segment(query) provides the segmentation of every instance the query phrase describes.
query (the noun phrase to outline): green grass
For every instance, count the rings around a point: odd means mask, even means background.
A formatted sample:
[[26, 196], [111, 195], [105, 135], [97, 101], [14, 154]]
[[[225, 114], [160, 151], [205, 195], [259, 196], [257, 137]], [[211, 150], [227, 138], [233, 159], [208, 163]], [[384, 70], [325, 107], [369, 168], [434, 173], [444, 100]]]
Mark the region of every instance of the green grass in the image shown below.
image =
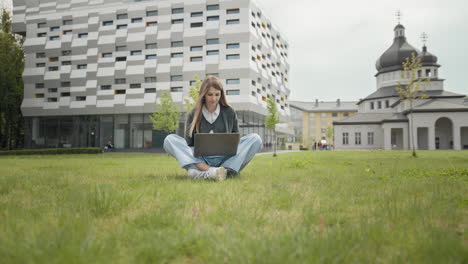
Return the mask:
[[306, 152], [282, 154], [275, 158], [270, 155], [257, 156], [239, 177], [222, 182], [214, 182], [190, 180], [174, 159], [164, 154], [127, 154], [0, 157], [0, 263], [277, 263], [468, 263], [468, 151], [419, 151], [419, 158], [411, 158], [411, 152]]

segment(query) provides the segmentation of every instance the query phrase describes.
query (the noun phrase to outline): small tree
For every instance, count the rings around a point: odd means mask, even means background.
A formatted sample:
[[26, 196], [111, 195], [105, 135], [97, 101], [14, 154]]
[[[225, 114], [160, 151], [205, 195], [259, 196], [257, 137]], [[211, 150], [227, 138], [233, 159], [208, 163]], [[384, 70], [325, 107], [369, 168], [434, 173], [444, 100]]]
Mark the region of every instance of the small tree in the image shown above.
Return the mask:
[[402, 62], [403, 69], [400, 73], [402, 79], [406, 79], [408, 83], [404, 84], [399, 83], [399, 86], [395, 88], [400, 97], [400, 101], [407, 101], [409, 105], [410, 123], [409, 128], [412, 146], [412, 156], [417, 157], [415, 146], [415, 140], [413, 134], [413, 109], [414, 103], [422, 99], [429, 98], [425, 93], [425, 85], [426, 87], [430, 80], [427, 78], [424, 82], [424, 79], [420, 76], [418, 76], [418, 71], [422, 66], [421, 59], [417, 58], [415, 53], [413, 52], [410, 57], [408, 57]]
[[174, 131], [178, 128], [180, 116], [181, 114], [179, 110], [173, 101], [171, 94], [167, 92], [163, 92], [160, 96], [160, 102], [156, 103], [157, 107], [156, 112], [150, 115], [150, 119], [153, 124], [153, 129], [158, 130], [162, 130], [166, 132], [166, 133], [170, 133]]
[[184, 129], [184, 133], [188, 132], [187, 131], [187, 126], [186, 128], [187, 123], [188, 115], [193, 108], [194, 108], [196, 103], [198, 99], [200, 86], [201, 85], [201, 81], [197, 75], [194, 76], [195, 81], [195, 85], [190, 87], [189, 89], [188, 98], [184, 98], [185, 108], [186, 112], [185, 116]]
[[279, 122], [280, 121], [276, 103], [272, 97], [273, 96], [268, 96], [267, 103], [267, 109], [269, 114], [265, 119], [265, 127], [268, 129], [273, 130], [274, 138], [274, 143], [273, 141], [274, 148], [274, 152], [273, 156], [276, 157], [276, 139], [277, 141], [276, 134], [276, 126]]
[[[331, 142], [333, 138], [334, 134], [334, 129], [332, 125], [329, 125], [326, 130], [326, 136], [328, 140], [328, 142]], [[330, 145], [330, 143], [327, 144]]]

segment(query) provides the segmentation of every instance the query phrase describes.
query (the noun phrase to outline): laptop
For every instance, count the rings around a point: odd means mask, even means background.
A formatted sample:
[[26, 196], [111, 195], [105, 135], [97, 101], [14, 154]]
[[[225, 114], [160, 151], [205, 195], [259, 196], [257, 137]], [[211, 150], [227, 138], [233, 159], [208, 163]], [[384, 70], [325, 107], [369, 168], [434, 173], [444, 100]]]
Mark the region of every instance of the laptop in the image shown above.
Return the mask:
[[194, 156], [233, 156], [237, 154], [237, 149], [239, 142], [240, 138], [240, 134], [236, 133], [196, 133], [194, 141]]

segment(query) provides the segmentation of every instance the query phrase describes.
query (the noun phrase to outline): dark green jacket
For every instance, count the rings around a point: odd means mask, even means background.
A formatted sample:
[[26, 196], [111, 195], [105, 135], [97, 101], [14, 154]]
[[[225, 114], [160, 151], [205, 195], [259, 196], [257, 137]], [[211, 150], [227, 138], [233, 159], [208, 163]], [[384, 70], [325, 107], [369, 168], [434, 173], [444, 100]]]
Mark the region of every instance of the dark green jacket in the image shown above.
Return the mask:
[[[238, 121], [236, 113], [232, 107], [228, 106], [224, 106], [220, 105], [220, 114], [214, 124], [218, 123], [218, 119], [221, 118], [223, 126], [223, 128], [227, 128], [223, 133], [239, 133]], [[194, 146], [194, 136], [197, 131], [193, 130], [192, 137], [188, 137], [191, 124], [194, 114], [194, 108], [189, 114], [186, 123], [186, 127], [185, 138], [189, 146]], [[200, 133], [208, 133], [211, 131], [204, 131], [203, 127], [200, 128]], [[221, 132], [220, 129], [215, 128], [214, 131]], [[204, 118], [202, 113], [202, 119]]]

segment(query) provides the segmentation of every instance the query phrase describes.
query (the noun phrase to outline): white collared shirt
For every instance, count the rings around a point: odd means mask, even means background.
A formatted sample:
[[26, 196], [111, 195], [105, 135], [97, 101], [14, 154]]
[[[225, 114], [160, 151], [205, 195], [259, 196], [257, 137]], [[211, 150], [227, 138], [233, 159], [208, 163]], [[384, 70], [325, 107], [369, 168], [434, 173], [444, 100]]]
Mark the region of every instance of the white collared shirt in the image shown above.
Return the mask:
[[[215, 112], [209, 112], [207, 108], [204, 106], [203, 105], [202, 111], [204, 118], [211, 124], [213, 124], [216, 120], [220, 113], [220, 106], [218, 102]], [[213, 133], [213, 130], [211, 130], [210, 133]]]

